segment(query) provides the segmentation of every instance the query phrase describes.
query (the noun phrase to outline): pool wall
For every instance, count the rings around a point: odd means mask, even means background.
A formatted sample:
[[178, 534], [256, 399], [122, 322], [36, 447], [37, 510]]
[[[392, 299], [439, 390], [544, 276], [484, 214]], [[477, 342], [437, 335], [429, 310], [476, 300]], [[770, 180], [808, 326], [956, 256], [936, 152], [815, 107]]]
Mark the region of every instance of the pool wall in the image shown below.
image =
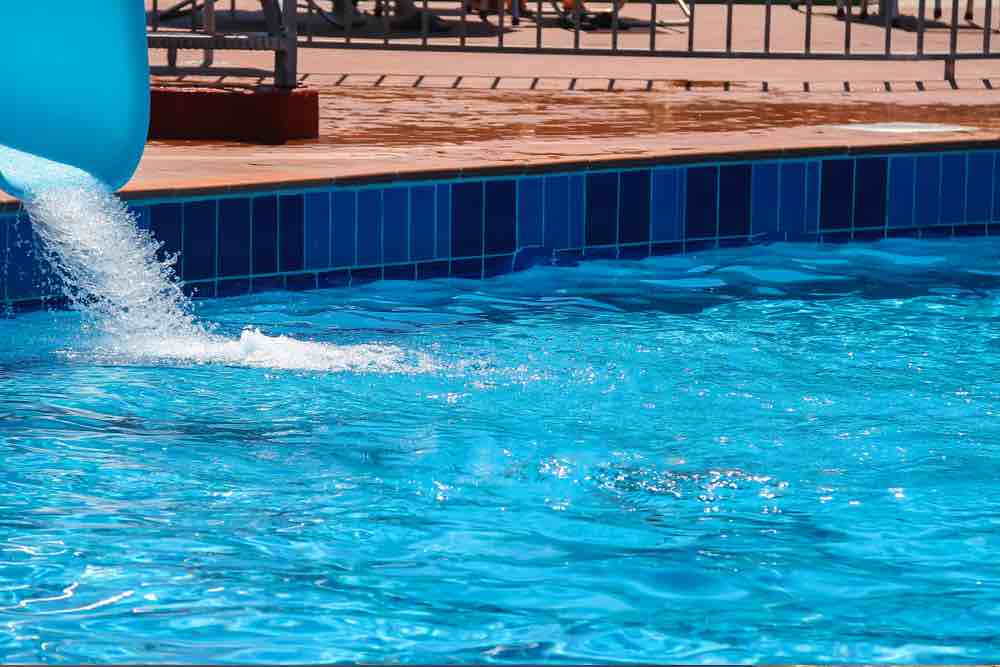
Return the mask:
[[[320, 187], [129, 201], [142, 226], [152, 230], [168, 253], [179, 253], [177, 268], [187, 291], [199, 297], [227, 296], [274, 289], [306, 289], [350, 285], [384, 279], [485, 278], [543, 263], [569, 264], [588, 259], [630, 259], [776, 241], [821, 242], [869, 241], [889, 237], [936, 237], [1000, 234], [1000, 146], [901, 153], [869, 153], [783, 157], [583, 168], [561, 167], [548, 172], [476, 174], [437, 179], [329, 185]], [[40, 257], [26, 213], [13, 209], [0, 214], [0, 300], [16, 308], [36, 306], [61, 294], [56, 279]]]

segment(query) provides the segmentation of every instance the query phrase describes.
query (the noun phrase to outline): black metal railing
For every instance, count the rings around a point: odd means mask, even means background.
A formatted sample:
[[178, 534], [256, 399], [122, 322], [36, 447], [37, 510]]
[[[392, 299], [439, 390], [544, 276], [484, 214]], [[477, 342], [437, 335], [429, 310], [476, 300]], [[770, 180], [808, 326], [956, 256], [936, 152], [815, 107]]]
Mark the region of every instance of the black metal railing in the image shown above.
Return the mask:
[[[295, 48], [314, 48], [579, 55], [617, 55], [710, 58], [806, 60], [943, 61], [945, 78], [954, 80], [956, 61], [998, 57], [991, 49], [993, 10], [988, 0], [976, 12], [975, 0], [966, 0], [966, 12], [960, 21], [959, 0], [953, 0], [947, 19], [940, 0], [933, 0], [933, 16], [928, 16], [928, 0], [905, 0], [906, 6], [897, 8], [898, 0], [882, 0], [873, 14], [864, 0], [838, 0], [835, 5], [812, 0], [765, 0], [750, 4], [728, 0], [629, 0], [517, 0], [284, 0], [260, 0], [266, 20], [268, 3], [280, 14], [280, 23], [269, 20], [265, 42], [255, 43], [261, 36], [235, 30], [236, 0], [187, 0], [164, 11], [152, 11], [150, 41], [152, 48], [203, 48], [176, 35], [183, 28], [205, 40], [204, 48], [270, 48], [288, 55], [283, 66], [276, 65], [274, 76], [281, 86], [294, 81]], [[229, 2], [230, 26], [220, 30], [214, 3]], [[211, 69], [210, 55], [201, 69]]]

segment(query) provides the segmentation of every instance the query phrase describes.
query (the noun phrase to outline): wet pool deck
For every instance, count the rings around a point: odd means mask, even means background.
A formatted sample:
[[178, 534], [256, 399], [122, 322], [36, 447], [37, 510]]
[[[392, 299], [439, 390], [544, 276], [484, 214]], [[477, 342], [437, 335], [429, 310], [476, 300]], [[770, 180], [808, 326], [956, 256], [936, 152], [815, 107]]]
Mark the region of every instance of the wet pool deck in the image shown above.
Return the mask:
[[[299, 67], [305, 83], [320, 91], [321, 139], [278, 146], [151, 141], [136, 176], [123, 192], [128, 199], [271, 187], [322, 184], [345, 179], [388, 178], [480, 170], [510, 170], [557, 164], [593, 164], [625, 160], [684, 159], [723, 155], [843, 150], [974, 142], [1000, 142], [1000, 64], [987, 61], [959, 62], [959, 79], [953, 84], [943, 81], [940, 62], [908, 63], [753, 61], [470, 54], [449, 54], [305, 49]], [[892, 121], [958, 124], [974, 128], [966, 132], [883, 134], [838, 128], [842, 124]], [[266, 66], [268, 54], [218, 52], [217, 63]], [[159, 85], [199, 85], [207, 81], [159, 79]], [[231, 78], [225, 84], [239, 87], [253, 82]]]

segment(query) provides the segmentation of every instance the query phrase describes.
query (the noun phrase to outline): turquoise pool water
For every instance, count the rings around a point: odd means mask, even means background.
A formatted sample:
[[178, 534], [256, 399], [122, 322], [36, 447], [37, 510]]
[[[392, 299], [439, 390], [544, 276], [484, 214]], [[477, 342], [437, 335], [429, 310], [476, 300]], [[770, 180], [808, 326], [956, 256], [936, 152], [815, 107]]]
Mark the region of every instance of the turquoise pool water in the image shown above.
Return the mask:
[[993, 490], [1000, 473], [1000, 241], [981, 239], [827, 247], [779, 245], [647, 260], [545, 267], [486, 281], [395, 282], [309, 293], [277, 293], [199, 303], [198, 314], [234, 340], [247, 324], [268, 333], [347, 346], [337, 358], [282, 340], [254, 365], [246, 354], [165, 359], [125, 353], [86, 328], [75, 312], [31, 313], [0, 321], [0, 660], [33, 662], [328, 661], [478, 662], [645, 661], [649, 662], [808, 661], [982, 662], [997, 657], [996, 628], [1000, 618], [1000, 500]]

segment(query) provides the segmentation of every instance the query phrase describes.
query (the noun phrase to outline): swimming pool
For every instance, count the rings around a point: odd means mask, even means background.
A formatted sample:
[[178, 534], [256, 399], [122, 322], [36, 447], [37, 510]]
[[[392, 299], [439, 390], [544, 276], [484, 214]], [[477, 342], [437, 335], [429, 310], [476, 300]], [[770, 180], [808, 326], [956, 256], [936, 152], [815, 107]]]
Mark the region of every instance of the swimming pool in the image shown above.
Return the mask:
[[234, 338], [245, 327], [339, 345], [361, 345], [339, 372], [310, 370], [310, 351], [292, 351], [284, 369], [177, 360], [137, 360], [99, 343], [72, 312], [32, 312], [0, 322], [0, 659], [8, 662], [251, 661], [559, 662], [564, 661], [720, 662], [725, 661], [981, 662], [994, 657], [1000, 574], [996, 553], [1000, 506], [992, 489], [1000, 463], [1000, 334], [1000, 241], [976, 238], [827, 246], [778, 244], [633, 261], [594, 261], [571, 268], [542, 267], [483, 281], [388, 282], [302, 293], [274, 292], [198, 303], [198, 314]]

